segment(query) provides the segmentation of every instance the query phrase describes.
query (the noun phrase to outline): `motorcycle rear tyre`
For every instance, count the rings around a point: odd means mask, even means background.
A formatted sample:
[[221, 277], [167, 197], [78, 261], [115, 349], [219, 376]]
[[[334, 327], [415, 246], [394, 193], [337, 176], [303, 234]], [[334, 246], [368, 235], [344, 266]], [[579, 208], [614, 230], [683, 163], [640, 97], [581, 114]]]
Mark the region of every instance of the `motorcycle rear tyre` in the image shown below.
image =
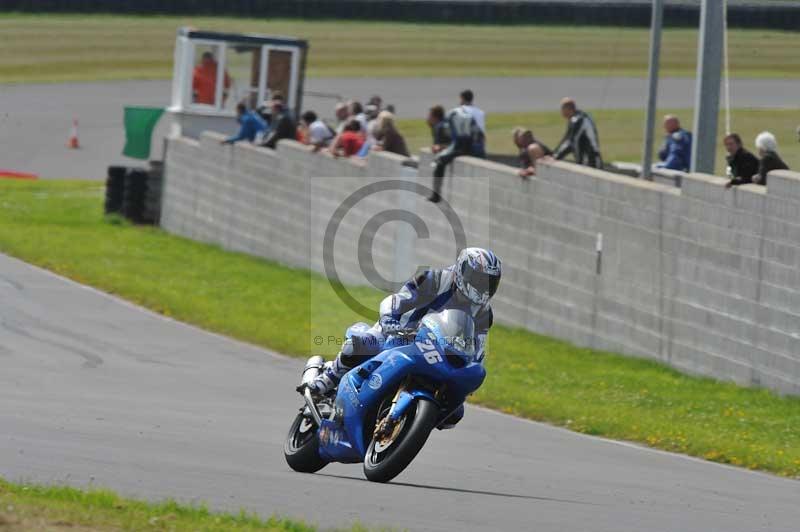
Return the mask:
[[319, 456], [319, 440], [317, 432], [318, 428], [314, 425], [312, 434], [302, 444], [297, 445], [295, 437], [304, 418], [303, 414], [298, 414], [292, 424], [286, 439], [284, 453], [287, 464], [294, 470], [298, 472], [313, 473], [323, 468], [328, 463]]

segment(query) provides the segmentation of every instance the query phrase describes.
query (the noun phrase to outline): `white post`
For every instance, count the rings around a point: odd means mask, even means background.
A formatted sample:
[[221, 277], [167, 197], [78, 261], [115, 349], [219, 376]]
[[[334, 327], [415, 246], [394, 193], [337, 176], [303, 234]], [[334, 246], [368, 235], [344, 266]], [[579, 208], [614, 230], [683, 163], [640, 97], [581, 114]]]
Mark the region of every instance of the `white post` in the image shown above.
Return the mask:
[[715, 165], [716, 143], [722, 63], [723, 41], [723, 0], [702, 0], [698, 54], [696, 97], [691, 163], [691, 172], [713, 173]]
[[651, 171], [656, 108], [657, 104], [660, 53], [663, 12], [663, 0], [653, 0], [650, 42], [650, 57], [648, 83], [648, 99], [646, 113], [644, 148], [642, 163], [642, 178], [652, 180], [652, 175]]

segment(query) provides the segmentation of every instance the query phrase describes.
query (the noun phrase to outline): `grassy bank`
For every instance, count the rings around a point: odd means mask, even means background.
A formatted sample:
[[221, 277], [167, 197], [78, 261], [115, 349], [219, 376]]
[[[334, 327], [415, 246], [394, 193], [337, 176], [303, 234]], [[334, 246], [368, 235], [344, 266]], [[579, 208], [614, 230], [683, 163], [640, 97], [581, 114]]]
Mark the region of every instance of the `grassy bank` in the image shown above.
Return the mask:
[[[0, 530], [7, 532], [19, 532], [35, 530], [88, 532], [114, 530], [227, 531], [311, 532], [317, 529], [300, 521], [274, 517], [267, 519], [243, 512], [238, 514], [222, 513], [212, 513], [204, 506], [189, 506], [170, 501], [155, 503], [123, 498], [113, 492], [105, 490], [94, 490], [84, 491], [72, 488], [13, 484], [0, 479]], [[365, 531], [362, 527], [356, 525], [346, 530]]]
[[[0, 16], [0, 81], [9, 82], [58, 81], [171, 78], [175, 29], [186, 24], [203, 29], [288, 35], [310, 40], [309, 75], [323, 77], [532, 76], [647, 76], [648, 30], [644, 28], [415, 24], [411, 23], [327, 21], [272, 20], [214, 17], [73, 15], [30, 15], [4, 14]], [[800, 55], [796, 53], [796, 32], [733, 29], [729, 32], [731, 76], [741, 77], [800, 77]], [[662, 76], [695, 76], [697, 29], [664, 29], [661, 65]]]
[[[798, 149], [796, 129], [800, 121], [800, 109], [733, 109], [732, 114], [732, 128], [740, 134], [749, 150], [754, 150], [754, 139], [760, 131], [769, 130], [775, 134], [781, 148], [780, 153], [790, 168], [800, 169], [800, 149]], [[617, 160], [621, 161], [640, 162], [643, 143], [644, 112], [640, 110], [603, 110], [585, 109], [593, 114], [597, 125], [604, 159], [608, 162]], [[511, 140], [511, 130], [518, 125], [532, 129], [540, 140], [554, 149], [564, 133], [565, 123], [555, 108], [550, 112], [491, 114], [487, 116], [487, 138], [488, 148], [491, 153], [514, 154], [516, 149]], [[404, 119], [397, 122], [400, 130], [406, 137], [411, 149], [415, 150], [431, 144], [430, 130], [423, 120], [413, 119]], [[722, 113], [719, 119], [717, 150], [717, 175], [724, 175], [726, 154], [722, 145], [722, 138], [725, 133]], [[681, 117], [686, 128], [692, 129], [693, 111], [689, 109], [660, 109], [659, 116], [669, 113]], [[659, 124], [656, 134], [656, 151], [661, 145], [663, 133]]]
[[[0, 183], [0, 250], [170, 315], [201, 326], [300, 357], [320, 348], [313, 345], [312, 336], [338, 334], [356, 317], [331, 293], [326, 281], [318, 276], [167, 235], [159, 230], [107, 223], [101, 216], [101, 187], [90, 182], [34, 182], [26, 183]], [[641, 442], [659, 448], [800, 478], [800, 399], [779, 397], [771, 392], [683, 375], [659, 364], [585, 349], [521, 330], [498, 326], [493, 331], [489, 348], [487, 380], [473, 401], [511, 413], [568, 427], [576, 431]], [[382, 294], [366, 288], [355, 292], [367, 304], [376, 305]], [[326, 353], [335, 353], [336, 345], [324, 345]]]

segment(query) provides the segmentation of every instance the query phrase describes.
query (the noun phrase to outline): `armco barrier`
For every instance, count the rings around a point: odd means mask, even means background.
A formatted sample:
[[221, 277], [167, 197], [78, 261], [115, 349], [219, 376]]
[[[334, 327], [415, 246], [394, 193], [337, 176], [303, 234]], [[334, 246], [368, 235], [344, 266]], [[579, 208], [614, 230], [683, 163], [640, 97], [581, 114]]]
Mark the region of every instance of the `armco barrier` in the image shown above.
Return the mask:
[[[800, 173], [771, 172], [767, 188], [751, 185], [725, 190], [725, 179], [690, 173], [679, 189], [561, 162], [540, 164], [537, 177], [521, 181], [514, 168], [478, 159], [459, 158], [446, 179], [443, 194], [464, 223], [468, 245], [490, 245], [504, 260], [504, 279], [493, 305], [498, 321], [595, 348], [651, 358], [691, 372], [800, 395]], [[277, 152], [245, 145], [221, 146], [216, 135], [205, 133], [199, 141], [181, 138], [168, 141], [162, 224], [167, 231], [325, 273], [322, 253], [325, 231], [338, 206], [357, 189], [389, 178], [413, 181], [397, 155], [375, 153], [362, 164], [314, 153], [292, 141], [280, 142]], [[389, 191], [366, 199], [342, 218], [333, 252], [338, 274], [348, 283], [366, 282], [358, 256], [366, 244], [358, 238], [367, 221], [383, 209], [410, 209], [430, 226], [428, 238], [409, 238], [405, 224], [395, 224], [394, 232], [378, 230], [370, 246], [378, 271], [394, 273], [395, 279], [411, 274], [415, 264], [440, 265], [452, 262], [456, 249], [453, 232], [433, 203]], [[423, 151], [419, 163], [420, 183], [429, 185], [431, 154]], [[596, 251], [598, 234], [602, 234], [602, 254]]]
[[[522, 23], [633, 26], [647, 27], [651, 23], [650, 2], [645, 0], [366, 0], [50, 0], [3, 0], [0, 4], [0, 11], [157, 14], [220, 15], [255, 17], [292, 17], [306, 20], [326, 18], [464, 23], [518, 24]], [[731, 27], [797, 30], [800, 26], [800, 6], [789, 1], [770, 0], [732, 0], [728, 7], [728, 22]], [[664, 23], [669, 26], [697, 26], [699, 18], [699, 0], [679, 0], [665, 2]]]

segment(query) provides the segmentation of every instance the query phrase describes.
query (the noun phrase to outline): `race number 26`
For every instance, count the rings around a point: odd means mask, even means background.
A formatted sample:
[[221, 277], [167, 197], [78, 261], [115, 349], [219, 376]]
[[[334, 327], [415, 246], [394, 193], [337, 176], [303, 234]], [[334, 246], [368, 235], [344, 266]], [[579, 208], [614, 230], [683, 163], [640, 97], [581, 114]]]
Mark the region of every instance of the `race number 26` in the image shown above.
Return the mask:
[[430, 340], [425, 340], [425, 342], [416, 341], [415, 343], [419, 350], [422, 351], [424, 357], [429, 364], [434, 364], [440, 362], [443, 360], [441, 356], [436, 349], [436, 347], [432, 344]]

